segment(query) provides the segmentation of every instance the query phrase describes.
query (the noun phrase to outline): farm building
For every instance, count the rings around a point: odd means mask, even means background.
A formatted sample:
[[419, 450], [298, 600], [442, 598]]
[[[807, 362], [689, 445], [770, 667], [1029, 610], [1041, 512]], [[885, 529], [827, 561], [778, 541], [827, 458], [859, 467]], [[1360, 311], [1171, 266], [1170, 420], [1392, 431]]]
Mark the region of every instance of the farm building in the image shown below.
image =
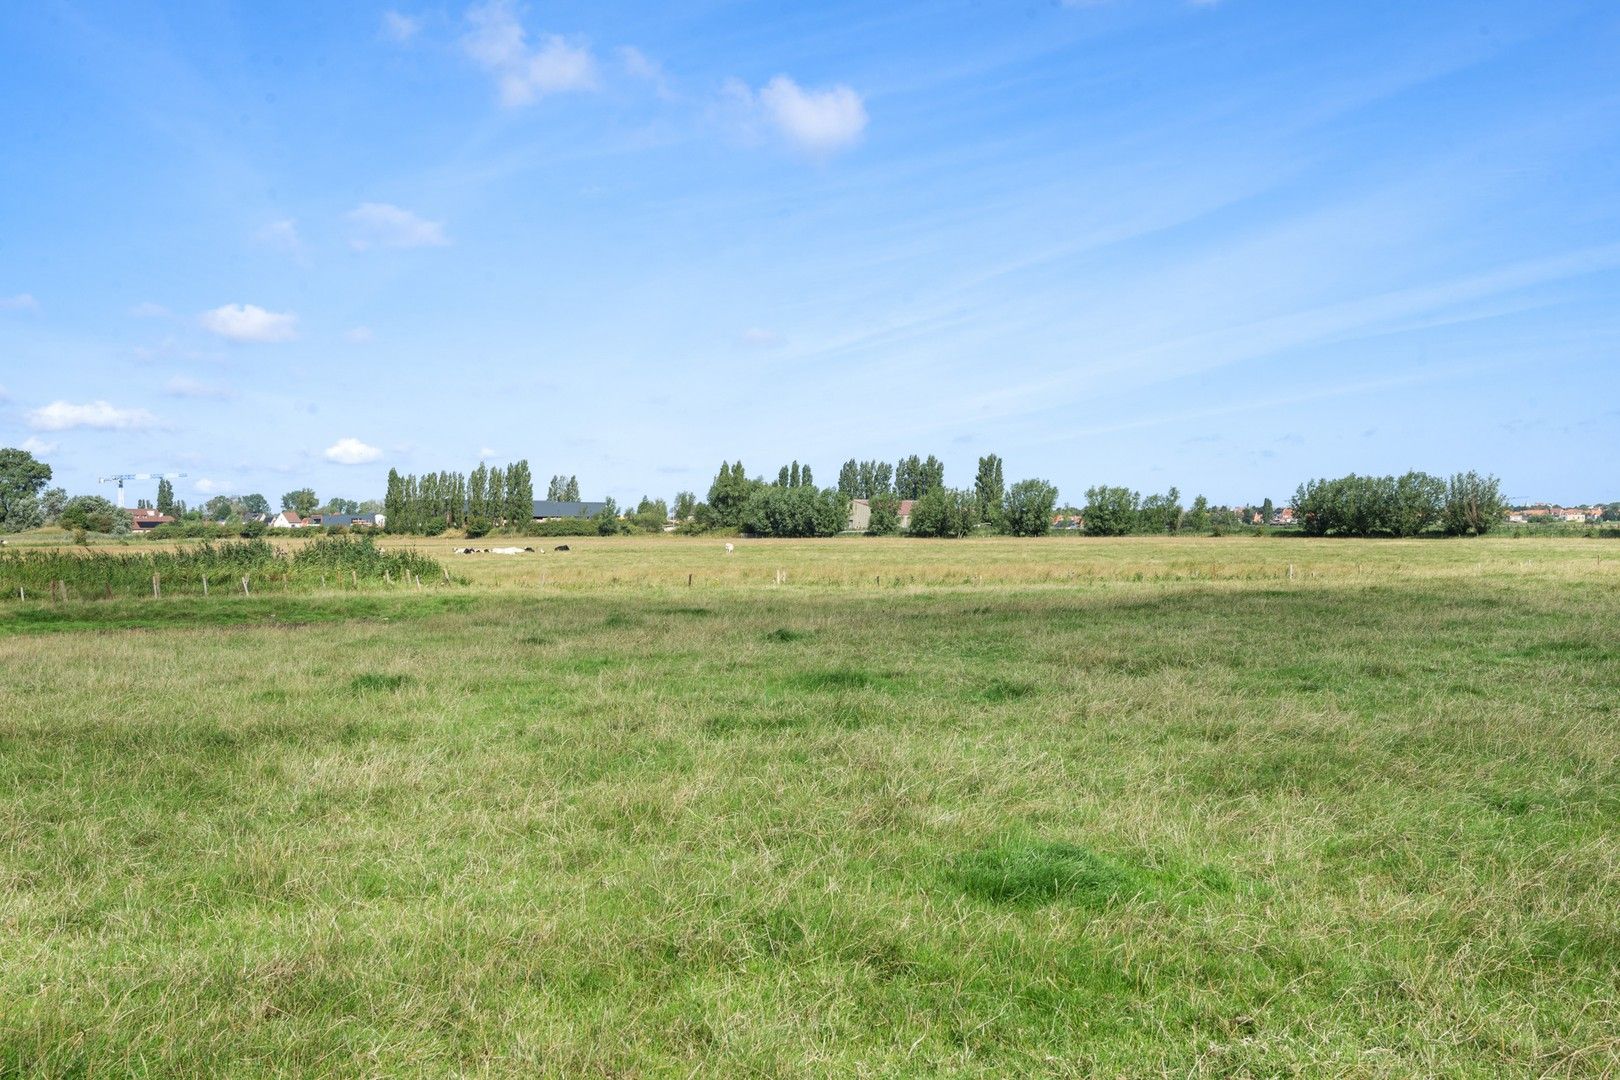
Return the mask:
[[532, 518], [536, 521], [543, 521], [561, 518], [588, 518], [596, 515], [606, 508], [606, 502], [580, 502], [549, 500], [534, 500]]
[[[851, 503], [851, 507], [848, 522], [846, 527], [848, 531], [864, 532], [870, 527], [871, 508], [869, 499], [853, 499]], [[911, 513], [915, 500], [906, 499], [899, 502], [898, 512], [900, 528], [904, 529], [909, 527]]]
[[156, 510], [145, 508], [137, 508], [130, 511], [132, 530], [140, 531], [153, 529], [161, 525], [171, 523], [175, 519]]

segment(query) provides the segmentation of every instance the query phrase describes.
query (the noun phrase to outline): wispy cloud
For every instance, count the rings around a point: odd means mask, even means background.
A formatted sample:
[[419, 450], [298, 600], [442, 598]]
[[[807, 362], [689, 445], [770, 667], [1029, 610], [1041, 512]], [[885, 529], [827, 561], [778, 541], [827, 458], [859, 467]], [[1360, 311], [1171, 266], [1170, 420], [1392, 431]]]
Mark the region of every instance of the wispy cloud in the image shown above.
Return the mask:
[[281, 219], [267, 223], [259, 229], [254, 238], [266, 247], [294, 255], [302, 255], [304, 250], [303, 242], [296, 221], [292, 219]]
[[522, 106], [548, 94], [595, 89], [598, 84], [597, 62], [587, 45], [553, 34], [542, 35], [533, 48], [511, 0], [492, 0], [467, 10], [468, 29], [461, 42], [467, 55], [496, 78], [501, 102], [508, 107]]
[[383, 452], [378, 448], [365, 443], [355, 437], [343, 437], [325, 450], [323, 455], [327, 461], [343, 465], [356, 465], [369, 463], [378, 460]]
[[290, 312], [276, 313], [252, 304], [228, 304], [203, 313], [198, 318], [201, 326], [212, 333], [231, 341], [242, 343], [267, 343], [293, 340], [297, 335], [296, 316]]
[[36, 430], [49, 431], [62, 431], [80, 428], [103, 430], [140, 430], [156, 426], [156, 418], [146, 410], [138, 408], [120, 408], [102, 399], [82, 404], [57, 401], [31, 411], [26, 418], [28, 425]]
[[165, 392], [172, 397], [188, 399], [223, 400], [233, 396], [229, 387], [204, 382], [184, 376], [175, 376], [168, 380], [165, 387]]
[[21, 293], [0, 298], [0, 310], [21, 311], [37, 311], [40, 306], [38, 300], [32, 295], [28, 293]]
[[848, 149], [860, 140], [870, 120], [862, 96], [848, 85], [840, 84], [818, 89], [806, 89], [786, 75], [777, 75], [756, 92], [739, 80], [729, 80], [725, 88], [726, 97], [743, 111], [746, 122], [762, 122], [790, 145], [802, 151], [822, 156]]
[[355, 251], [376, 248], [405, 249], [448, 245], [450, 241], [445, 233], [443, 224], [424, 219], [410, 211], [390, 204], [368, 202], [358, 206], [346, 216], [356, 230], [350, 242]]
[[134, 305], [129, 309], [128, 314], [133, 317], [147, 319], [166, 318], [171, 315], [170, 310], [164, 306], [153, 302], [142, 302]]
[[647, 56], [643, 51], [633, 46], [621, 46], [617, 51], [621, 66], [626, 74], [634, 79], [651, 85], [658, 97], [668, 100], [675, 96], [666, 73], [661, 65]]
[[383, 13], [380, 22], [380, 33], [384, 38], [397, 44], [408, 44], [420, 33], [422, 23], [420, 18], [408, 15], [395, 10], [388, 10]]
[[235, 485], [230, 480], [219, 480], [208, 478], [199, 478], [194, 482], [193, 486], [199, 493], [212, 496], [229, 493], [234, 489]]
[[353, 344], [368, 344], [374, 339], [374, 333], [369, 326], [356, 326], [345, 332], [344, 339]]
[[58, 448], [59, 444], [41, 439], [35, 436], [29, 436], [22, 441], [20, 448], [34, 455], [43, 455], [52, 453]]

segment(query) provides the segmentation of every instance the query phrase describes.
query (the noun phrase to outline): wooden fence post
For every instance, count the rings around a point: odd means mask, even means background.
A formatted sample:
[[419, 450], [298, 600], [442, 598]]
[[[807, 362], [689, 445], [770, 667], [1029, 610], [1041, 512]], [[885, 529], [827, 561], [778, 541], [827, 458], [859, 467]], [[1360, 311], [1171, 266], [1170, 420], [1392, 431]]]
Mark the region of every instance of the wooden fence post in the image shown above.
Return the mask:
[[249, 581], [249, 577], [245, 574], [242, 579], [242, 585], [244, 596], [250, 596]]
[[161, 596], [160, 587], [160, 578], [158, 574], [154, 573], [152, 580], [152, 588], [154, 598], [158, 598]]
[[205, 598], [209, 595], [209, 590], [208, 579], [206, 575], [203, 575], [202, 580], [202, 584], [203, 594]]

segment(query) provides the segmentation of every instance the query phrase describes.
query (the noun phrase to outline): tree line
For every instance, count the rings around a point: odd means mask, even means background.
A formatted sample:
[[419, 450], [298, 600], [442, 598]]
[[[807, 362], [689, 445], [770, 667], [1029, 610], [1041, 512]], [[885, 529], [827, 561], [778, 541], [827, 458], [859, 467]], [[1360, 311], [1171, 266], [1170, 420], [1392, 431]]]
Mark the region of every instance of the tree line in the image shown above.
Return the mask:
[[445, 472], [403, 475], [390, 468], [384, 496], [385, 529], [390, 532], [436, 535], [450, 528], [464, 530], [468, 536], [481, 536], [497, 527], [527, 525], [532, 520], [534, 499], [532, 476], [526, 459], [502, 467], [480, 464], [469, 473]]

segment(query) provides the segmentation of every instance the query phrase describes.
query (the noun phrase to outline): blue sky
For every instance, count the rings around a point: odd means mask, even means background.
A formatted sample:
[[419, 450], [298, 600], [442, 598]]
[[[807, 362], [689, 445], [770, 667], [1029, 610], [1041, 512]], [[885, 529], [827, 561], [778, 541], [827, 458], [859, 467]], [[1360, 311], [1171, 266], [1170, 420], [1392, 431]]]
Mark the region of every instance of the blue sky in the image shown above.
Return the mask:
[[978, 454], [1000, 452], [1009, 478], [1044, 476], [1075, 501], [1099, 481], [1234, 501], [1285, 500], [1302, 478], [1351, 472], [1492, 470], [1511, 496], [1559, 501], [1620, 498], [1620, 9], [1608, 2], [1189, 0], [767, 4], [733, 2], [400, 4], [40, 2], [0, 14], [0, 444], [35, 447], [71, 492], [91, 491], [103, 472], [184, 470], [181, 497], [314, 486], [321, 496], [379, 497], [387, 469], [438, 470], [527, 457], [536, 476], [577, 473], [586, 497], [704, 492], [720, 460], [741, 457], [753, 473], [799, 458], [830, 483], [843, 459], [938, 453], [953, 484], [969, 485]]

